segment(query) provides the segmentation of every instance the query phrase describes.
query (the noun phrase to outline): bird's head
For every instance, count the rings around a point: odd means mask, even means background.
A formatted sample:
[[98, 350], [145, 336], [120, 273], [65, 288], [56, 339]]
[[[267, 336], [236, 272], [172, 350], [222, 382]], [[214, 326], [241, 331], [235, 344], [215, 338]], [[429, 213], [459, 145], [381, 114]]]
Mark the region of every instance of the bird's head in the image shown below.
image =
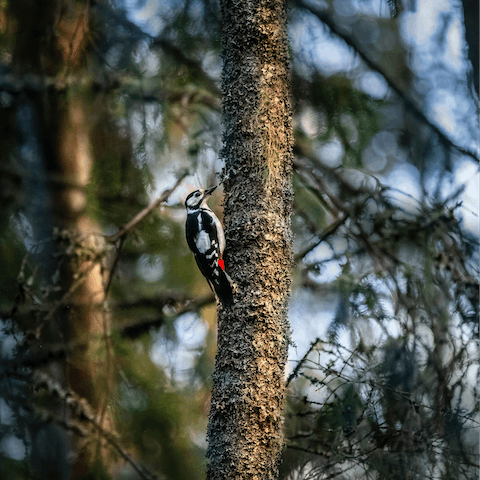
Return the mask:
[[202, 206], [206, 207], [207, 206], [202, 204], [207, 201], [208, 198], [217, 187], [215, 186], [205, 190], [201, 189], [191, 192], [187, 197], [185, 203], [187, 210], [195, 210], [203, 207]]

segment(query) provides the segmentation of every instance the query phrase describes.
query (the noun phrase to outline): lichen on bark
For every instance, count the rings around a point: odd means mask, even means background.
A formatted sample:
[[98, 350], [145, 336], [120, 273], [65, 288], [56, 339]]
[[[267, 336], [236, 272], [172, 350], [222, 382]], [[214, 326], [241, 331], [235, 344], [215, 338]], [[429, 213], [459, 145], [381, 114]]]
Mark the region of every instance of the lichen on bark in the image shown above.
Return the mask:
[[219, 310], [218, 350], [213, 381], [212, 401], [208, 432], [208, 479], [275, 479], [278, 475], [278, 466], [283, 440], [284, 369], [287, 357], [287, 339], [288, 325], [286, 314], [291, 281], [292, 239], [290, 220], [293, 196], [291, 186], [292, 152], [292, 136], [289, 91], [289, 69], [286, 26], [286, 9], [284, 1], [225, 1], [221, 2], [223, 34], [223, 80], [224, 146], [221, 154], [225, 161], [224, 182], [225, 187], [224, 218], [227, 243], [226, 266], [238, 287], [233, 308]]

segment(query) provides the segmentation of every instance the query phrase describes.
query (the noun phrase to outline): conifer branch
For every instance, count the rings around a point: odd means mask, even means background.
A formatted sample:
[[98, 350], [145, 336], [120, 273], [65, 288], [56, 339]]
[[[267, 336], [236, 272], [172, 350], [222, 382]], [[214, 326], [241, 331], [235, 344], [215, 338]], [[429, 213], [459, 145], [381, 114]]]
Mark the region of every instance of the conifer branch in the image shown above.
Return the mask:
[[397, 95], [408, 109], [419, 119], [433, 130], [438, 136], [444, 144], [471, 158], [477, 162], [480, 162], [479, 153], [466, 147], [459, 146], [451, 139], [435, 124], [429, 119], [409, 96], [399, 87], [393, 78], [386, 72], [384, 68], [374, 61], [355, 38], [343, 31], [335, 22], [332, 17], [327, 11], [306, 3], [302, 0], [296, 0], [294, 3], [301, 9], [308, 11], [320, 20], [323, 24], [327, 26], [331, 32], [341, 39], [358, 54], [369, 68], [379, 73], [385, 80], [389, 86]]
[[162, 203], [166, 201], [175, 190], [181, 183], [188, 174], [188, 171], [185, 171], [177, 180], [174, 185], [170, 188], [165, 190], [157, 199], [144, 209], [141, 211], [131, 220], [124, 226], [120, 228], [116, 234], [106, 237], [106, 240], [110, 243], [114, 244], [123, 237], [135, 229], [139, 223], [143, 221], [146, 217]]
[[91, 407], [86, 399], [79, 396], [71, 390], [65, 388], [56, 381], [44, 373], [36, 372], [34, 378], [34, 391], [46, 390], [48, 394], [62, 401], [69, 409], [75, 420], [67, 421], [57, 417], [50, 412], [44, 409], [39, 410], [45, 420], [51, 420], [80, 436], [89, 436], [91, 433], [88, 428], [83, 428], [83, 424], [88, 424], [102, 436], [111, 447], [115, 449], [118, 453], [140, 476], [143, 480], [159, 480], [158, 476], [150, 472], [143, 466], [133, 459], [129, 453], [120, 445], [116, 434], [103, 427], [95, 416]]

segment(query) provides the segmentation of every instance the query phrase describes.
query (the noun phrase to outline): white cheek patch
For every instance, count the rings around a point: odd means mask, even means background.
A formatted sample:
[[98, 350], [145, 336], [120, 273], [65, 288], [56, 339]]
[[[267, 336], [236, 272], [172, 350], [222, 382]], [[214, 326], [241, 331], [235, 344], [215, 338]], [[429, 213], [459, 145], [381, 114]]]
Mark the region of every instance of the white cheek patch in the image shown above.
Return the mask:
[[196, 235], [195, 242], [196, 246], [200, 253], [205, 254], [210, 248], [210, 238], [208, 234], [204, 231], [200, 231], [197, 236]]

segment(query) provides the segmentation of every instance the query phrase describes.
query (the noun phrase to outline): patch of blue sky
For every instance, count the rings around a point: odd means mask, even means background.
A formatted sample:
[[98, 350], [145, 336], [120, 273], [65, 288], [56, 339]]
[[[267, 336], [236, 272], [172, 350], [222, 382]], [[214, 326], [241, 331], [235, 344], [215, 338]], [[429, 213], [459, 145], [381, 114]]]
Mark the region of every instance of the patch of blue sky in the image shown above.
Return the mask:
[[[309, 275], [316, 283], [321, 284], [329, 284], [335, 280], [341, 275], [342, 271], [342, 260], [335, 260], [337, 259], [317, 263], [319, 267], [319, 272], [311, 272]], [[343, 258], [343, 263], [345, 260]]]
[[371, 97], [377, 99], [385, 99], [388, 95], [390, 91], [388, 84], [385, 80], [383, 76], [377, 72], [370, 71], [365, 73], [359, 77], [359, 87], [366, 93]]
[[465, 186], [465, 189], [462, 196], [462, 203], [460, 210], [464, 226], [467, 230], [477, 236], [480, 236], [479, 211], [479, 196], [480, 186], [478, 165], [474, 164], [469, 160], [465, 159], [456, 163], [454, 173], [457, 181]]
[[3, 454], [5, 457], [20, 461], [24, 459], [26, 454], [26, 447], [24, 442], [19, 438], [12, 434], [6, 434], [0, 442], [0, 454]]
[[162, 260], [160, 256], [143, 255], [138, 258], [137, 264], [137, 271], [141, 278], [147, 282], [156, 282], [162, 278], [164, 272], [164, 268]]
[[322, 242], [321, 244], [305, 256], [303, 260], [306, 264], [309, 264], [317, 262], [321, 262], [330, 259], [334, 253], [332, 248], [327, 242]]
[[343, 145], [338, 137], [334, 137], [329, 141], [321, 144], [315, 148], [315, 152], [318, 156], [319, 162], [329, 168], [333, 168], [340, 167], [343, 162], [343, 157], [345, 150]]
[[426, 44], [434, 33], [439, 27], [441, 14], [448, 13], [452, 7], [450, 0], [421, 0], [417, 2], [416, 10], [407, 10], [403, 12], [400, 19], [401, 25], [401, 32], [404, 42], [408, 45], [418, 48], [422, 45]]
[[335, 315], [338, 298], [338, 294], [333, 291], [328, 292], [324, 295], [317, 295], [305, 289], [297, 289], [293, 291], [289, 307], [289, 318], [291, 325], [291, 345], [289, 349], [289, 360], [287, 364], [286, 375], [288, 376], [295, 367], [296, 362], [303, 357], [310, 347], [311, 343], [317, 338], [325, 338], [328, 327]]
[[[345, 0], [345, 3], [351, 3], [354, 7], [356, 11], [367, 15], [375, 16], [381, 18], [391, 18], [391, 12], [390, 8], [385, 0], [371, 0], [367, 1], [363, 0]], [[344, 2], [344, 0], [336, 0], [336, 4], [340, 4]]]
[[2, 332], [0, 334], [0, 357], [6, 360], [13, 359], [15, 354], [16, 349], [18, 345], [23, 337], [18, 331], [15, 335], [11, 334], [6, 334]]
[[409, 163], [404, 163], [394, 169], [387, 175], [386, 180], [387, 185], [391, 185], [396, 188], [389, 190], [389, 197], [399, 200], [403, 208], [418, 210], [418, 202], [422, 197], [422, 191], [420, 185], [420, 173], [416, 167]]
[[148, 41], [143, 41], [139, 43], [137, 50], [133, 53], [133, 57], [134, 61], [138, 64], [142, 72], [142, 78], [149, 78], [153, 77], [158, 73], [160, 66], [160, 61], [158, 55], [150, 49]]
[[146, 0], [142, 1], [134, 0], [124, 0], [124, 3], [128, 18], [137, 25], [145, 32], [152, 36], [157, 36], [164, 29], [165, 23], [162, 17], [172, 15], [175, 9], [176, 2], [168, 0], [164, 1], [160, 0]]
[[[450, 90], [440, 89], [427, 96], [426, 105], [433, 119], [442, 129], [444, 131], [451, 135], [455, 135], [456, 131], [458, 127], [453, 114], [455, 110], [459, 110], [456, 106], [457, 100], [456, 96]], [[465, 106], [467, 102], [460, 102]]]
[[11, 408], [3, 398], [0, 398], [0, 425], [6, 426], [10, 426], [15, 424], [15, 416], [13, 411]]
[[388, 130], [382, 130], [373, 137], [363, 152], [362, 159], [364, 165], [366, 169], [375, 174], [384, 170], [389, 165], [397, 165], [399, 162], [403, 164], [407, 159], [407, 153], [399, 146], [396, 134]]
[[330, 75], [340, 72], [349, 70], [354, 68], [358, 65], [359, 61], [357, 56], [353, 56], [344, 42], [334, 37], [330, 37], [325, 36], [320, 42], [315, 45], [315, 51], [317, 55], [317, 59], [316, 63], [321, 70]]
[[360, 61], [351, 51], [344, 41], [333, 35], [329, 31], [318, 19], [306, 14], [299, 14], [294, 22], [289, 25], [289, 37], [291, 48], [302, 60], [315, 66], [325, 73], [331, 75], [340, 72], [349, 70], [359, 65]]
[[187, 313], [177, 318], [174, 324], [176, 339], [168, 339], [163, 335], [156, 335], [156, 340], [150, 354], [152, 361], [169, 372], [171, 377], [177, 380], [186, 382], [191, 379], [193, 370], [199, 351], [204, 344], [207, 332], [207, 328], [195, 313]]
[[220, 57], [212, 51], [206, 53], [202, 59], [202, 67], [209, 76], [209, 77], [218, 81], [220, 87], [221, 74], [222, 70], [222, 62]]
[[[404, 43], [411, 48], [410, 61], [414, 74], [421, 78], [424, 84], [420, 91], [425, 94], [424, 105], [427, 116], [449, 135], [459, 145], [478, 150], [478, 118], [475, 103], [471, 98], [466, 80], [467, 72], [470, 66], [466, 58], [467, 47], [465, 42], [461, 3], [448, 0], [420, 0], [415, 11], [405, 11], [400, 18], [400, 30]], [[461, 122], [463, 128], [458, 128]], [[414, 83], [419, 84], [418, 80]]]

